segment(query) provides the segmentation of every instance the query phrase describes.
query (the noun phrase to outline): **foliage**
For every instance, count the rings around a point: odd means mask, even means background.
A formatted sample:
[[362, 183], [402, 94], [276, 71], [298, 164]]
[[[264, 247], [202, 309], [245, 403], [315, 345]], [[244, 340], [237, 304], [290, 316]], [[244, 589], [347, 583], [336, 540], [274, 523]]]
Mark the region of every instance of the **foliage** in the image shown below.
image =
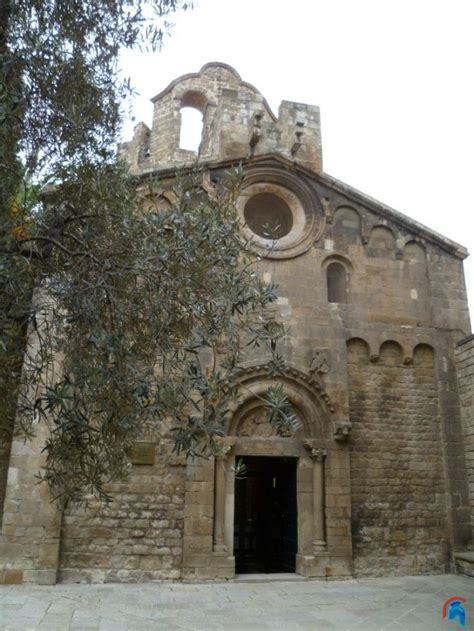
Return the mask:
[[[158, 436], [172, 417], [177, 451], [209, 453], [225, 425], [229, 403], [235, 395], [234, 377], [246, 346], [266, 345], [276, 371], [281, 362], [276, 353], [276, 340], [283, 332], [266, 313], [265, 308], [275, 297], [275, 289], [259, 280], [248, 244], [242, 236], [234, 202], [242, 175], [237, 169], [205, 196], [201, 191], [202, 177], [198, 170], [183, 173], [176, 183], [176, 202], [171, 209], [143, 211], [139, 192], [146, 186], [153, 197], [160, 185], [153, 180], [134, 182], [114, 155], [123, 101], [131, 87], [119, 78], [117, 60], [120, 48], [148, 44], [159, 47], [167, 25], [149, 20], [152, 11], [162, 19], [190, 4], [176, 0], [99, 1], [20, 0], [3, 2], [0, 38], [1, 89], [0, 118], [0, 220], [0, 391], [6, 402], [0, 427], [9, 440], [13, 410], [18, 409], [18, 428], [27, 436], [34, 434], [36, 423], [46, 423], [51, 431], [45, 447], [46, 466], [42, 475], [57, 496], [80, 498], [86, 491], [106, 500], [104, 482], [127, 474], [130, 447], [143, 434]], [[277, 429], [293, 421], [278, 392], [274, 394], [271, 418]], [[282, 413], [276, 413], [277, 399], [282, 403]]]

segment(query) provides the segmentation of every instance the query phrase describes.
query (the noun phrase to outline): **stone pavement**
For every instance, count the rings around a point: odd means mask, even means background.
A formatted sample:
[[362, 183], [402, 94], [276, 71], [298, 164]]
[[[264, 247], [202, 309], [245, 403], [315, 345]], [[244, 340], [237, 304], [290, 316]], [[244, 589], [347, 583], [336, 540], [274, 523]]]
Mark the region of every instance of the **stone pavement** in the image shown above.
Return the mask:
[[201, 584], [181, 583], [68, 585], [44, 586], [0, 586], [0, 630], [99, 631], [257, 630], [331, 630], [398, 631], [404, 629], [419, 631], [458, 631], [458, 622], [442, 620], [442, 605], [451, 596], [466, 597], [466, 630], [474, 629], [474, 579], [453, 575], [382, 578], [324, 582], [315, 580], [264, 582], [234, 582]]

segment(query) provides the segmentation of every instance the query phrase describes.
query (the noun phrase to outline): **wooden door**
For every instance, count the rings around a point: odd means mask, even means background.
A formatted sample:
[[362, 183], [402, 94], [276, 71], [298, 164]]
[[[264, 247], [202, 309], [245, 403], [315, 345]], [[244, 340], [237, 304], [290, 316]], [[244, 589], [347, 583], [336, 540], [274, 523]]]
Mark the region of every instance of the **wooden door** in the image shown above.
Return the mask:
[[260, 457], [243, 457], [246, 470], [245, 476], [235, 482], [234, 552], [236, 559], [236, 573], [261, 573], [294, 572], [297, 547], [296, 473], [296, 458]]

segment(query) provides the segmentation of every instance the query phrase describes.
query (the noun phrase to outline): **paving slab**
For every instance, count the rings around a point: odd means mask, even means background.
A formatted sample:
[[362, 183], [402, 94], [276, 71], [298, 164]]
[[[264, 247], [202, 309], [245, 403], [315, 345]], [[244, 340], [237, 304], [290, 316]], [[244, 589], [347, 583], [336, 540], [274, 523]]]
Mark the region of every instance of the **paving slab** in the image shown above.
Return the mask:
[[56, 585], [52, 586], [18, 585], [0, 586], [0, 629], [7, 631], [234, 631], [302, 630], [331, 631], [457, 631], [462, 629], [457, 622], [441, 619], [444, 601], [453, 596], [465, 597], [466, 622], [465, 631], [474, 630], [474, 579], [455, 575], [430, 576], [351, 579], [343, 581], [295, 580], [281, 576], [274, 581], [268, 576], [218, 583], [198, 583], [98, 584]]

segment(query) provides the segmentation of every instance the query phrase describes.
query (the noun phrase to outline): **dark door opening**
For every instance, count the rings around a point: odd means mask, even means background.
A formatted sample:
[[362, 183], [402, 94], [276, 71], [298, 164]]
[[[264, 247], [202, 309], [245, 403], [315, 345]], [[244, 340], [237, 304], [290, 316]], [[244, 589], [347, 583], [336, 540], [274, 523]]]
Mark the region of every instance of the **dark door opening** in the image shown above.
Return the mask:
[[294, 572], [297, 547], [296, 467], [297, 459], [280, 457], [242, 457], [246, 468], [244, 476], [235, 480], [234, 550], [237, 573], [263, 573]]

